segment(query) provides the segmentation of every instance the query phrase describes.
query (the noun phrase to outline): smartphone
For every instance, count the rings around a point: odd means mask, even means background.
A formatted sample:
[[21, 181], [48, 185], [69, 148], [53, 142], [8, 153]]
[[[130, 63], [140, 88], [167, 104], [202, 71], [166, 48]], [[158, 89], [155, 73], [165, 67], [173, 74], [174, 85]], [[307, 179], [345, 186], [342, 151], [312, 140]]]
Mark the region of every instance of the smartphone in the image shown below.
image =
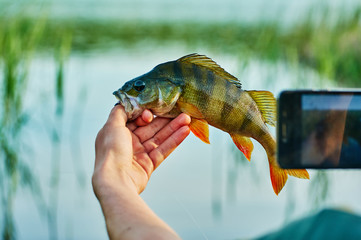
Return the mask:
[[278, 100], [277, 143], [278, 147], [277, 153], [279, 165], [283, 168], [289, 169], [308, 168], [361, 168], [361, 89], [354, 91], [318, 91], [306, 90], [284, 91], [280, 93]]

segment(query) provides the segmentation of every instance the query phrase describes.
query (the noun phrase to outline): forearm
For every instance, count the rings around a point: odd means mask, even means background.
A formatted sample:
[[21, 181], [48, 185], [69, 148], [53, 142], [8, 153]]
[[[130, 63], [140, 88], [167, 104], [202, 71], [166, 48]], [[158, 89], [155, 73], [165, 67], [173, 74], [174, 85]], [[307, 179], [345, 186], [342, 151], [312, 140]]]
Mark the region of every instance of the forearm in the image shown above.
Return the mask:
[[103, 191], [99, 199], [103, 212], [106, 221], [107, 229], [110, 239], [179, 239], [176, 233], [151, 210], [139, 195], [135, 187], [131, 185], [132, 183], [127, 176], [118, 176], [120, 178], [115, 190], [112, 185], [111, 189], [106, 189], [108, 185], [103, 186]]
[[190, 130], [188, 126], [191, 121], [189, 116], [182, 114], [173, 120], [162, 118], [157, 118], [152, 122], [153, 114], [145, 109], [142, 115], [142, 119], [139, 118], [133, 122], [127, 122], [126, 114], [123, 107], [118, 106], [113, 108], [105, 125], [98, 133], [95, 144], [96, 154], [94, 171], [92, 180], [93, 188], [102, 208], [106, 223], [109, 236], [112, 239], [179, 239], [176, 233], [151, 210], [139, 195], [147, 185], [150, 176], [154, 170], [185, 138], [189, 134]]

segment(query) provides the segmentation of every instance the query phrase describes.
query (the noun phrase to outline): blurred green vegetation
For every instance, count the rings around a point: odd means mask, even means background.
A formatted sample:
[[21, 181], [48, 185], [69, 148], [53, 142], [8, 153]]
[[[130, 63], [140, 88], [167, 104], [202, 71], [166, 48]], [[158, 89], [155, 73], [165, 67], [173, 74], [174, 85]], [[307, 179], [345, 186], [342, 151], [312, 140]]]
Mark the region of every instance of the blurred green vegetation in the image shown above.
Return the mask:
[[[0, 110], [0, 194], [2, 218], [0, 229], [2, 232], [2, 239], [15, 239], [16, 237], [13, 214], [14, 201], [18, 188], [21, 187], [30, 190], [41, 215], [47, 214], [49, 219], [54, 219], [55, 211], [54, 200], [47, 206], [37, 178], [34, 174], [30, 165], [32, 161], [22, 156], [28, 154], [20, 154], [26, 146], [26, 140], [22, 140], [21, 136], [21, 132], [27, 122], [29, 115], [24, 106], [25, 97], [28, 91], [28, 74], [31, 61], [33, 57], [37, 52], [42, 50], [41, 44], [43, 43], [46, 32], [44, 32], [49, 25], [46, 17], [41, 17], [34, 19], [27, 19], [19, 15], [11, 17], [0, 17], [0, 100], [1, 98]], [[64, 71], [63, 66], [66, 59], [70, 52], [71, 44], [71, 35], [67, 32], [57, 29], [57, 33], [52, 42], [53, 46], [49, 49], [54, 55], [54, 60], [57, 67], [55, 81], [56, 115], [60, 118], [63, 111], [63, 97]], [[51, 239], [56, 239], [56, 229], [50, 225], [49, 230]], [[52, 171], [58, 173], [58, 164], [54, 163]], [[50, 196], [51, 199], [57, 197], [56, 193], [51, 192], [55, 197]], [[54, 131], [57, 135], [59, 123]], [[57, 190], [57, 180], [53, 186]], [[54, 173], [51, 177], [58, 179]], [[54, 141], [55, 145], [60, 141]], [[59, 158], [54, 160], [59, 162]]]
[[[130, 48], [140, 46], [144, 43], [156, 46], [169, 43], [182, 44], [193, 48], [201, 47], [225, 54], [235, 54], [245, 59], [251, 57], [272, 62], [281, 61], [296, 63], [309, 67], [332, 80], [336, 81], [341, 86], [355, 87], [360, 86], [361, 67], [361, 25], [360, 20], [361, 8], [357, 8], [351, 13], [340, 13], [336, 20], [332, 20], [326, 9], [322, 14], [310, 12], [309, 16], [303, 21], [287, 26], [275, 21], [250, 23], [220, 23], [212, 22], [208, 23], [192, 22], [161, 22], [102, 20], [79, 20], [74, 19], [50, 20], [46, 22], [44, 33], [39, 41], [39, 47], [43, 50], [51, 50], [58, 47], [59, 36], [65, 32], [73, 37], [72, 42], [72, 51], [79, 52], [96, 51], [114, 48]], [[18, 38], [25, 38], [28, 30], [36, 20], [32, 18], [15, 18], [2, 16], [0, 20], [3, 23], [17, 21], [21, 26]], [[0, 32], [6, 32], [9, 24], [0, 26]]]
[[22, 146], [19, 140], [21, 131], [27, 120], [28, 116], [23, 110], [24, 96], [26, 92], [28, 67], [33, 53], [42, 31], [45, 21], [42, 19], [32, 21], [32, 27], [24, 29], [21, 19], [14, 19], [10, 22], [0, 21], [0, 68], [2, 71], [0, 90], [1, 88], [0, 127], [0, 168], [1, 202], [3, 228], [2, 235], [2, 239], [13, 239], [15, 234], [13, 215], [13, 202], [19, 184], [28, 188], [34, 193], [38, 203], [41, 203], [40, 194], [40, 189], [37, 183], [37, 179], [33, 176], [31, 168], [27, 162], [19, 156]]

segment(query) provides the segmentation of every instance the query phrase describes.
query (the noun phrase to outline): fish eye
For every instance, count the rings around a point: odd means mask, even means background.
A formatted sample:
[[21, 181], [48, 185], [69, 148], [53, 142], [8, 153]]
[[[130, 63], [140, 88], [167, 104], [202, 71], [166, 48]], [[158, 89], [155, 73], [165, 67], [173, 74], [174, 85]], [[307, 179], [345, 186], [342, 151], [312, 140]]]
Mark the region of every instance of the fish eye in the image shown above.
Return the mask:
[[139, 80], [138, 80], [133, 84], [133, 87], [136, 91], [140, 92], [144, 90], [145, 86], [145, 83], [143, 81]]

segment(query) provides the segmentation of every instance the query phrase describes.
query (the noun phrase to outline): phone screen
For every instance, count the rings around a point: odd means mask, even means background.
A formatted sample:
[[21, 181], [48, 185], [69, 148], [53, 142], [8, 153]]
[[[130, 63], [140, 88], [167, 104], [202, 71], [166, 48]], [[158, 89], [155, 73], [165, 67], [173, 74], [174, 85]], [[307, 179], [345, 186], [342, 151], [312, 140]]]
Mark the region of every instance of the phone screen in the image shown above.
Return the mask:
[[280, 95], [279, 103], [278, 136], [278, 158], [281, 166], [287, 168], [361, 168], [361, 92], [333, 92], [319, 91], [321, 92], [307, 91], [287, 91]]

